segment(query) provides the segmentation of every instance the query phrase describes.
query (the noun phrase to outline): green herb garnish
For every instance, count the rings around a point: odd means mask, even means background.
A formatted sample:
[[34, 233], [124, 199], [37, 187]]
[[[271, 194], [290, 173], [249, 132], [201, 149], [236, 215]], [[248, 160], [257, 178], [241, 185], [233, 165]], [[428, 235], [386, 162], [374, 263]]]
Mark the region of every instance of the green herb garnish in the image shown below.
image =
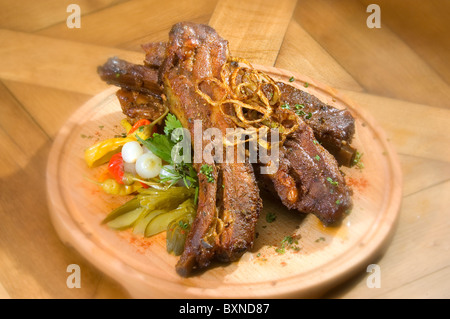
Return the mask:
[[276, 216], [275, 213], [269, 212], [266, 215], [266, 221], [269, 223], [271, 223], [275, 221], [276, 220]]
[[275, 251], [280, 254], [284, 254], [286, 251], [286, 249], [291, 249], [295, 251], [299, 251], [300, 249], [300, 247], [298, 247], [298, 240], [291, 236], [285, 236], [281, 242], [281, 246], [280, 248], [276, 248]]
[[333, 179], [329, 177], [328, 176], [327, 181], [331, 183], [330, 184], [337, 186], [338, 184], [338, 182], [337, 181], [333, 181]]
[[168, 113], [165, 120], [164, 134], [155, 133], [148, 139], [144, 140], [137, 136], [138, 141], [150, 150], [154, 154], [170, 164], [173, 168], [164, 168], [171, 176], [161, 179], [161, 182], [169, 184], [169, 187], [175, 184], [179, 181], [183, 181], [184, 185], [188, 188], [195, 187], [195, 203], [197, 202], [198, 194], [198, 181], [197, 174], [191, 163], [179, 162], [174, 162], [172, 159], [172, 151], [176, 144], [182, 141], [184, 137], [183, 134], [174, 141], [171, 136], [174, 130], [178, 128], [182, 128], [181, 122], [173, 115]]
[[323, 237], [319, 237], [319, 238], [314, 241], [316, 242], [325, 241], [325, 238]]
[[214, 182], [213, 169], [213, 167], [211, 165], [207, 164], [203, 164], [201, 167], [200, 172], [206, 176], [207, 180], [209, 183]]
[[353, 161], [353, 165], [355, 165], [360, 169], [364, 168], [364, 165], [361, 161], [361, 159], [362, 155], [364, 154], [357, 151], [355, 155], [355, 157]]

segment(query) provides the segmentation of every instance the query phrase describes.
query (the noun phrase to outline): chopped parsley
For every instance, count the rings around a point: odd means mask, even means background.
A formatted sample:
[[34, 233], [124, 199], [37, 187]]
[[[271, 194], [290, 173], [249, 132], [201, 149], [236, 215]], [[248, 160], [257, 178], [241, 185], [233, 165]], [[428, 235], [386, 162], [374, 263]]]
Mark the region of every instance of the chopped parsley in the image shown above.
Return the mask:
[[305, 81], [304, 86], [306, 89], [309, 85], [309, 83], [307, 82], [306, 83]]
[[275, 221], [276, 220], [276, 216], [275, 213], [269, 212], [266, 215], [265, 220], [266, 218], [266, 222], [271, 223]]
[[281, 242], [281, 247], [275, 249], [276, 252], [280, 254], [284, 254], [286, 251], [286, 249], [291, 249], [295, 251], [299, 251], [300, 249], [300, 247], [298, 245], [298, 240], [291, 236], [285, 236]]
[[299, 116], [303, 116], [307, 114], [302, 110], [298, 110], [294, 112]]
[[292, 76], [289, 80], [289, 82], [294, 82], [295, 80], [294, 76]]
[[335, 186], [339, 185], [338, 184], [338, 182], [337, 181], [333, 181], [333, 179], [329, 177], [327, 177], [327, 181], [331, 184]]
[[364, 168], [364, 164], [361, 161], [362, 154], [363, 155], [364, 154], [357, 151], [355, 155], [355, 157], [353, 161], [353, 166], [354, 164], [357, 168], [361, 169]]
[[208, 182], [211, 183], [215, 181], [213, 174], [213, 168], [212, 166], [208, 164], [205, 164], [201, 166], [200, 172], [206, 176]]
[[284, 103], [286, 104], [282, 104], [281, 107], [281, 108], [286, 109], [290, 109], [290, 107], [288, 103]]
[[189, 228], [189, 223], [185, 222], [181, 220], [178, 222], [178, 224], [180, 227], [181, 228], [185, 230]]
[[318, 155], [316, 155], [315, 158], [317, 161], [320, 161], [320, 156]]

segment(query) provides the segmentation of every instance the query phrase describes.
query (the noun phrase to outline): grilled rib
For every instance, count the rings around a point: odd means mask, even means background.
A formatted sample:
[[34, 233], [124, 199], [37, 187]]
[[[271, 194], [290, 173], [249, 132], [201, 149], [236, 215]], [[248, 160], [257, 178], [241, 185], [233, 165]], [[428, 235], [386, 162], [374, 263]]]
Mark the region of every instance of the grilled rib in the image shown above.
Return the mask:
[[[276, 173], [269, 175], [257, 175], [259, 179], [279, 197], [285, 206], [293, 210], [316, 215], [325, 224], [333, 224], [341, 219], [345, 211], [351, 208], [351, 189], [346, 186], [344, 177], [339, 170], [339, 164], [333, 156], [339, 159], [339, 152], [349, 145], [354, 133], [354, 121], [349, 111], [341, 111], [323, 103], [311, 95], [282, 82], [277, 82], [281, 92], [280, 101], [291, 105], [302, 104], [305, 112], [313, 115], [309, 118], [302, 117], [300, 127], [286, 139], [280, 150], [279, 168]], [[203, 79], [214, 77], [220, 80], [220, 72], [229, 55], [227, 43], [211, 27], [190, 23], [179, 23], [174, 26], [169, 35], [169, 42], [143, 45], [146, 55], [144, 66], [137, 66], [116, 58], [108, 60], [99, 70], [101, 77], [109, 83], [143, 94], [165, 96], [170, 110], [190, 132], [196, 149], [198, 143], [203, 151], [206, 142], [194, 140], [194, 120], [202, 120], [203, 129], [218, 128], [225, 135], [226, 128], [232, 128], [236, 125], [196, 93], [194, 85]], [[184, 251], [176, 267], [180, 275], [187, 276], [196, 268], [206, 268], [213, 260], [234, 261], [252, 246], [255, 235], [255, 227], [262, 205], [252, 165], [248, 163], [217, 163], [204, 161], [195, 165], [199, 179], [199, 202], [197, 215], [187, 239]], [[219, 100], [223, 93], [217, 86], [209, 86], [207, 81], [203, 81], [200, 89]], [[213, 182], [200, 172], [204, 164], [210, 165]], [[277, 108], [274, 117], [287, 113], [296, 116], [294, 112]], [[349, 148], [348, 153], [354, 153], [355, 149]]]
[[[332, 106], [325, 104], [316, 97], [289, 84], [282, 82], [276, 82], [281, 92], [280, 101], [294, 108], [297, 104], [302, 106], [301, 112], [305, 115], [311, 114], [311, 116], [302, 116], [305, 123], [313, 129], [314, 135], [317, 141], [321, 143], [337, 160], [338, 164], [349, 167], [353, 165], [356, 153], [356, 149], [351, 146], [352, 139], [354, 135], [355, 131], [354, 119], [348, 110], [340, 110]], [[115, 58], [108, 60], [103, 66], [99, 68], [101, 77], [109, 83], [130, 89], [134, 87], [137, 90], [149, 92], [155, 95], [161, 94], [161, 86], [158, 80], [158, 70], [164, 60], [167, 42], [157, 42], [155, 43], [149, 43], [142, 46], [146, 54], [144, 63], [150, 70], [135, 65], [134, 67], [128, 62]], [[126, 74], [127, 76], [117, 76], [117, 74]], [[129, 79], [134, 76], [136, 79]], [[128, 71], [132, 68], [132, 72]]]
[[[256, 180], [250, 163], [208, 163], [197, 163], [196, 168], [199, 173], [199, 204], [197, 214], [186, 242], [185, 249], [176, 266], [177, 272], [183, 276], [189, 275], [194, 268], [205, 268], [215, 259], [226, 262], [237, 260], [246, 251], [253, 246], [256, 224], [262, 205]], [[166, 57], [160, 69], [165, 94], [170, 109], [190, 131], [194, 145], [203, 142], [194, 140], [194, 120], [201, 120], [204, 128], [218, 128], [225, 136], [225, 130], [235, 125], [224, 117], [218, 109], [211, 106], [195, 92], [195, 82], [203, 79], [213, 77], [219, 78], [222, 67], [228, 59], [228, 43], [224, 40], [209, 26], [189, 23], [178, 23], [171, 29], [167, 46]], [[201, 172], [202, 165], [211, 165], [214, 179], [211, 183]], [[221, 94], [216, 87], [210, 87], [205, 83], [203, 89], [212, 95]]]
[[340, 165], [348, 166], [352, 166], [357, 151], [350, 144], [355, 132], [354, 118], [348, 110], [340, 110], [324, 103], [314, 96], [291, 85], [281, 82], [277, 82], [277, 86], [280, 88], [281, 94], [280, 99], [282, 104], [287, 104], [292, 109], [296, 109], [306, 124], [312, 128], [315, 137], [336, 159]]

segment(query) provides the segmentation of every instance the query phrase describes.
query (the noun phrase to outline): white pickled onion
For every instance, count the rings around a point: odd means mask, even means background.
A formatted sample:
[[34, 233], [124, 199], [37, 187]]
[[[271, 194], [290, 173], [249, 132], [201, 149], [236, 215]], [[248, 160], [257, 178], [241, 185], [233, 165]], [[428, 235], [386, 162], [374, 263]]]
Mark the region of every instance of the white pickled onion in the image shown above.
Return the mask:
[[140, 155], [136, 162], [136, 171], [139, 176], [146, 179], [149, 178], [153, 178], [159, 175], [160, 172], [162, 167], [162, 160], [158, 157], [152, 153], [147, 153]]
[[135, 163], [139, 157], [143, 154], [143, 150], [139, 142], [135, 141], [131, 141], [124, 144], [122, 148], [122, 157], [125, 163]]

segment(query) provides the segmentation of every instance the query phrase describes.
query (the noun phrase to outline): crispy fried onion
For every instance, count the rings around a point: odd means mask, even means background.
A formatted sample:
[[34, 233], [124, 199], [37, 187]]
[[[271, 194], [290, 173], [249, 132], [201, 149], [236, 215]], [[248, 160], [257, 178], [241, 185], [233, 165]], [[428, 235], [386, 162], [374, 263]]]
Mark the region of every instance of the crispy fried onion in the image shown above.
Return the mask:
[[[273, 79], [263, 72], [254, 68], [249, 62], [242, 58], [230, 57], [221, 69], [220, 78], [212, 77], [197, 80], [195, 87], [196, 93], [213, 106], [218, 107], [223, 114], [230, 119], [239, 127], [246, 129], [251, 128], [255, 128], [258, 134], [262, 128], [266, 133], [268, 128], [277, 129], [280, 135], [279, 142], [283, 143], [287, 136], [298, 128], [300, 119], [292, 112], [281, 108], [280, 96], [281, 94], [280, 90]], [[263, 147], [270, 148], [270, 143], [264, 143]], [[202, 87], [203, 83], [210, 84]], [[215, 86], [217, 90], [210, 90]], [[209, 89], [210, 92], [204, 92]], [[248, 139], [244, 141], [248, 143]]]

